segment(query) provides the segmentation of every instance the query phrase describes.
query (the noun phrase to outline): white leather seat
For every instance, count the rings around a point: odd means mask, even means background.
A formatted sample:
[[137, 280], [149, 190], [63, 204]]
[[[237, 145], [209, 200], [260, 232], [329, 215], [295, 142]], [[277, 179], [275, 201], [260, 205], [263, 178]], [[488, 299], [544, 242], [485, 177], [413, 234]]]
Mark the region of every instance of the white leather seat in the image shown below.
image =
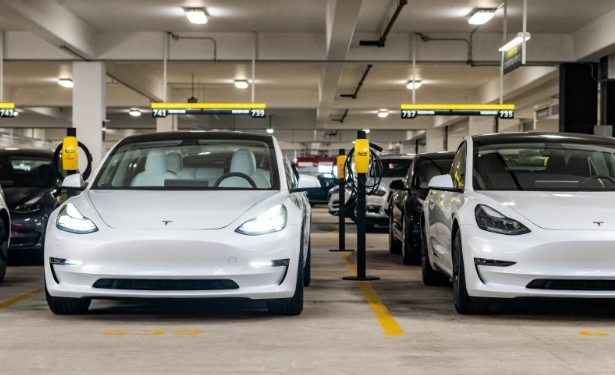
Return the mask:
[[176, 152], [172, 152], [168, 154], [167, 155], [168, 171], [175, 174], [179, 174], [183, 168], [183, 160], [182, 155]]
[[167, 156], [162, 150], [151, 150], [148, 154], [146, 160], [144, 170], [134, 177], [131, 182], [131, 186], [138, 187], [163, 187], [166, 179], [176, 179], [176, 175], [168, 171], [168, 161]]
[[[268, 188], [270, 185], [267, 180], [262, 177], [257, 171], [255, 156], [250, 150], [240, 149], [234, 153], [231, 160], [229, 172], [241, 173], [251, 178], [258, 188]], [[224, 187], [253, 188], [245, 178], [234, 176], [223, 179], [219, 186]]]

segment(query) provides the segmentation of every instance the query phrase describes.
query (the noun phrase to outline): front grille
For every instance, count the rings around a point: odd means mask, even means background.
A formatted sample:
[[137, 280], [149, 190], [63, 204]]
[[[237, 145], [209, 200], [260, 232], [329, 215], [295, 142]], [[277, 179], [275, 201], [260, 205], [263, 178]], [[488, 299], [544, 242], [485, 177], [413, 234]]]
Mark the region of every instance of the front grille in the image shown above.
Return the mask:
[[238, 289], [239, 287], [234, 281], [223, 279], [114, 279], [104, 278], [96, 281], [93, 285], [94, 288], [107, 289], [138, 290], [173, 291], [192, 290], [215, 290]]
[[598, 291], [615, 291], [615, 280], [577, 280], [555, 279], [535, 279], [525, 286], [530, 289], [539, 289], [562, 290], [575, 290]]

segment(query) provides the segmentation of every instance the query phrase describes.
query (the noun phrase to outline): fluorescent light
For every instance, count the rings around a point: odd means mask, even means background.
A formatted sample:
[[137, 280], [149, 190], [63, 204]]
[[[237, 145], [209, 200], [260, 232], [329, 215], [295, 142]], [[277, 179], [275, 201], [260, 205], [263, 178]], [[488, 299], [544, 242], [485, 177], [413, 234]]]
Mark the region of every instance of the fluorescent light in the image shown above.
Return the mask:
[[247, 80], [234, 80], [234, 86], [239, 89], [247, 89], [249, 86], [249, 84]]
[[273, 128], [270, 128], [266, 129], [266, 131], [268, 134], [272, 134], [274, 133], [274, 129]]
[[11, 151], [15, 151], [19, 150], [19, 148], [13, 147], [8, 147], [3, 150]]
[[386, 109], [382, 109], [378, 111], [377, 116], [380, 118], [384, 118], [388, 117], [389, 113], [390, 112]]
[[371, 133], [370, 132], [370, 129], [363, 129], [363, 131], [367, 134]]
[[129, 110], [128, 114], [133, 117], [140, 117], [142, 114], [140, 110], [136, 108], [133, 108]]
[[419, 89], [422, 85], [422, 81], [418, 80], [412, 81], [411, 79], [406, 85], [407, 89], [411, 90], [415, 89]]
[[482, 25], [488, 22], [494, 17], [495, 13], [495, 9], [475, 9], [468, 17], [468, 23], [472, 25]]
[[66, 78], [59, 78], [58, 80], [58, 84], [63, 87], [68, 88], [73, 88], [74, 86], [72, 79]]
[[208, 21], [208, 19], [204, 8], [187, 8], [189, 9], [185, 9], [185, 14], [188, 20], [193, 24], [206, 24]]
[[525, 39], [522, 32], [519, 32], [516, 37], [507, 43], [499, 49], [500, 52], [504, 52], [508, 51], [517, 46], [523, 43], [523, 40], [527, 41], [530, 40], [531, 35], [528, 31], [525, 35]]

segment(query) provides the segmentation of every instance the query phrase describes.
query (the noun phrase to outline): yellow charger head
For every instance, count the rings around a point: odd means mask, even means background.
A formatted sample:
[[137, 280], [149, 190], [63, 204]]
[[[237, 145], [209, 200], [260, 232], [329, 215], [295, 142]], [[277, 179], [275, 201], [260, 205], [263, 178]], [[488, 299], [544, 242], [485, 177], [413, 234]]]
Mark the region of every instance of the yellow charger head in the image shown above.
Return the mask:
[[79, 149], [78, 140], [76, 137], [76, 131], [69, 131], [67, 136], [64, 138], [62, 146], [62, 166], [65, 171], [78, 171], [78, 147]]
[[338, 173], [337, 172], [338, 179], [342, 180], [345, 179], [346, 175], [346, 171], [345, 167], [346, 159], [345, 150], [343, 149], [339, 149], [339, 154], [336, 161], [337, 165], [337, 169]]
[[367, 174], [369, 170], [370, 162], [370, 148], [369, 141], [366, 137], [366, 133], [363, 131], [359, 131], [358, 136], [355, 142], [354, 155], [355, 169], [356, 173]]

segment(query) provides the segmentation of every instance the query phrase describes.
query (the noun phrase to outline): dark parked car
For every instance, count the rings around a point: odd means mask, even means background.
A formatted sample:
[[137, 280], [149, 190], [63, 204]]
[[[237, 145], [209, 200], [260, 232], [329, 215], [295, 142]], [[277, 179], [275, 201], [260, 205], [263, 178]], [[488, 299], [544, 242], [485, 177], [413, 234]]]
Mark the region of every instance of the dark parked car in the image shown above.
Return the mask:
[[403, 264], [419, 264], [421, 255], [421, 239], [420, 218], [423, 202], [429, 192], [428, 183], [432, 177], [448, 173], [455, 154], [451, 152], [444, 152], [440, 153], [430, 153], [418, 155], [414, 160], [405, 178], [392, 181], [390, 187], [393, 192], [389, 204], [389, 248], [391, 253], [401, 253]]
[[329, 199], [329, 190], [338, 184], [338, 180], [333, 174], [329, 173], [323, 173], [316, 176], [320, 182], [321, 188], [319, 189], [312, 189], [308, 191], [307, 195], [311, 205], [318, 204], [327, 204]]
[[57, 205], [60, 191], [58, 181], [51, 168], [53, 152], [49, 151], [33, 150], [14, 150], [6, 149], [0, 151], [0, 184], [4, 192], [5, 200], [11, 214], [11, 237], [9, 251], [22, 250], [24, 249], [42, 251], [44, 244], [44, 235], [49, 215]]

